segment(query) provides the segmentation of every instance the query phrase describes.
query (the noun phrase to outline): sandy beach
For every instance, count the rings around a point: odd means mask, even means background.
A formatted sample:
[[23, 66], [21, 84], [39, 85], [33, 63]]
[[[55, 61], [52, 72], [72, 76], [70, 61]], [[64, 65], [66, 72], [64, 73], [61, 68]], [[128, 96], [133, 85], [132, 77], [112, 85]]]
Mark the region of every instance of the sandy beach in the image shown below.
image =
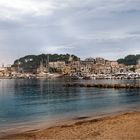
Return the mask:
[[106, 140], [104, 139], [111, 140], [139, 140], [140, 138], [140, 112], [128, 112], [130, 113], [125, 113], [117, 115], [110, 116], [96, 119], [92, 119], [90, 120], [86, 118], [81, 118], [73, 123], [69, 123], [45, 129], [38, 130], [17, 134], [11, 135], [1, 138], [0, 139], [5, 140], [86, 140], [84, 139], [93, 140]]

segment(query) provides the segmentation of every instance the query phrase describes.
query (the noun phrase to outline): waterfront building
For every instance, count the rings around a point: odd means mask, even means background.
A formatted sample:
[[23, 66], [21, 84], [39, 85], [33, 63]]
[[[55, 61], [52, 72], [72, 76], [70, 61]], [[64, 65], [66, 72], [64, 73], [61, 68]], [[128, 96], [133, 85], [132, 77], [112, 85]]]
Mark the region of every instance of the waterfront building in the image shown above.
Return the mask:
[[111, 61], [107, 60], [105, 60], [105, 65], [107, 66], [111, 66]]
[[74, 72], [79, 72], [81, 68], [81, 62], [79, 61], [71, 61], [73, 62], [69, 63], [70, 68], [71, 66], [71, 71]]
[[86, 74], [91, 74], [92, 70], [92, 64], [82, 64], [80, 68], [81, 73], [85, 75]]
[[47, 73], [48, 71], [48, 67], [43, 65], [43, 62], [40, 62], [40, 66], [41, 67], [37, 68], [36, 72], [37, 70], [37, 73], [45, 73], [43, 72]]
[[100, 57], [97, 57], [95, 60], [96, 64], [105, 64], [105, 59]]
[[53, 68], [60, 69], [64, 68], [66, 64], [65, 65], [65, 61], [57, 61], [55, 62], [49, 62], [49, 67]]
[[116, 61], [110, 61], [111, 71], [112, 75], [113, 74], [120, 72], [120, 68], [118, 62]]
[[137, 62], [137, 63], [136, 67], [135, 72], [140, 73], [140, 58]]
[[[80, 75], [91, 74], [112, 74], [112, 73], [114, 74], [120, 72], [120, 67], [117, 61], [112, 61], [106, 60], [103, 58], [97, 57], [99, 58], [94, 59], [92, 58], [88, 58], [83, 61], [73, 61], [69, 63], [69, 65], [71, 68], [71, 72], [79, 72], [82, 74]], [[123, 64], [123, 69], [121, 66], [121, 71], [124, 71], [124, 66]]]
[[119, 71], [116, 73], [126, 73], [127, 71], [127, 67], [123, 64], [119, 64]]
[[0, 77], [9, 77], [11, 74], [11, 68], [9, 67], [4, 67], [4, 64], [1, 68], [0, 66]]
[[72, 73], [71, 68], [71, 67], [67, 65], [63, 67], [62, 70], [62, 74], [66, 75], [70, 75]]
[[103, 64], [96, 64], [94, 67], [94, 74], [110, 74], [111, 72], [111, 67], [109, 66], [107, 66]]
[[90, 63], [88, 62], [95, 64], [95, 59], [91, 57], [89, 58], [87, 58], [83, 61]]
[[110, 61], [111, 68], [112, 67], [119, 67], [119, 65], [117, 61]]

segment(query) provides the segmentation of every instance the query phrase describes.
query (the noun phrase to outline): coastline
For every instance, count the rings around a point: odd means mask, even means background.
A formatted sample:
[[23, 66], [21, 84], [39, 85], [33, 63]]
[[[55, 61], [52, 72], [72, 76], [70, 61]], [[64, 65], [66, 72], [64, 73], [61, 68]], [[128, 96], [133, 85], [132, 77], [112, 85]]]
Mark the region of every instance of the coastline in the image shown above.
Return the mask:
[[121, 112], [110, 114], [105, 116], [89, 117], [88, 116], [76, 118], [70, 121], [59, 123], [54, 126], [48, 128], [36, 129], [29, 131], [24, 132], [5, 136], [1, 138], [0, 139], [4, 140], [23, 140], [42, 139], [40, 140], [51, 139], [55, 140], [58, 139], [85, 139], [114, 139], [112, 140], [121, 139], [128, 139], [126, 140], [133, 139], [140, 139], [140, 112], [138, 111], [134, 111], [132, 112], [129, 111], [125, 112]]

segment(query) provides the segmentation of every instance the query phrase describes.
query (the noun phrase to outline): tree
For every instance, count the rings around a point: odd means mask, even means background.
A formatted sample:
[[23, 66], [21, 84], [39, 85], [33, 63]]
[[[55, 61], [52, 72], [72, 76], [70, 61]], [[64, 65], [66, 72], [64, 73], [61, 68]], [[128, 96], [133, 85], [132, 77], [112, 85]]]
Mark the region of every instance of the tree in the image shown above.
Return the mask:
[[[67, 64], [70, 56], [70, 54], [40, 54], [41, 55], [28, 55], [24, 57], [18, 59], [14, 61], [14, 65], [13, 63], [12, 67], [16, 67], [17, 68], [18, 66], [24, 70], [24, 71], [31, 72], [36, 69], [40, 66], [40, 62], [41, 64], [42, 62], [43, 66], [46, 66], [48, 62], [48, 55], [49, 55], [49, 60], [50, 62], [61, 61], [65, 61]], [[78, 60], [80, 59], [77, 56], [73, 55], [72, 54], [73, 60], [77, 61]]]
[[138, 60], [139, 58], [140, 60], [140, 55], [129, 55], [124, 58], [118, 59], [118, 61], [117, 59], [118, 63], [128, 65], [136, 65]]

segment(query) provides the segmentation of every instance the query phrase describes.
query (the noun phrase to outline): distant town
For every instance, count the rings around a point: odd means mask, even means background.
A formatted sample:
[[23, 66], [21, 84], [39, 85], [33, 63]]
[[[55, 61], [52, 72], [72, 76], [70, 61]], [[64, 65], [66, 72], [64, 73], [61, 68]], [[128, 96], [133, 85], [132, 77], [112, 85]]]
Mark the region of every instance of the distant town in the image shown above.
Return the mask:
[[51, 78], [64, 77], [68, 77], [74, 79], [135, 79], [140, 78], [140, 58], [137, 58], [133, 64], [132, 56], [128, 56], [127, 59], [128, 57], [132, 58], [128, 61], [128, 64], [122, 63], [123, 59], [120, 59], [116, 61], [107, 60], [101, 57], [93, 58], [91, 57], [84, 60], [82, 60], [76, 56], [74, 55], [70, 55], [68, 54], [64, 55], [52, 54], [54, 55], [48, 54], [44, 54], [37, 56], [33, 55], [27, 56], [24, 57], [16, 60], [13, 65], [6, 67], [3, 64], [0, 68], [0, 77], [1, 79], [26, 78]]

